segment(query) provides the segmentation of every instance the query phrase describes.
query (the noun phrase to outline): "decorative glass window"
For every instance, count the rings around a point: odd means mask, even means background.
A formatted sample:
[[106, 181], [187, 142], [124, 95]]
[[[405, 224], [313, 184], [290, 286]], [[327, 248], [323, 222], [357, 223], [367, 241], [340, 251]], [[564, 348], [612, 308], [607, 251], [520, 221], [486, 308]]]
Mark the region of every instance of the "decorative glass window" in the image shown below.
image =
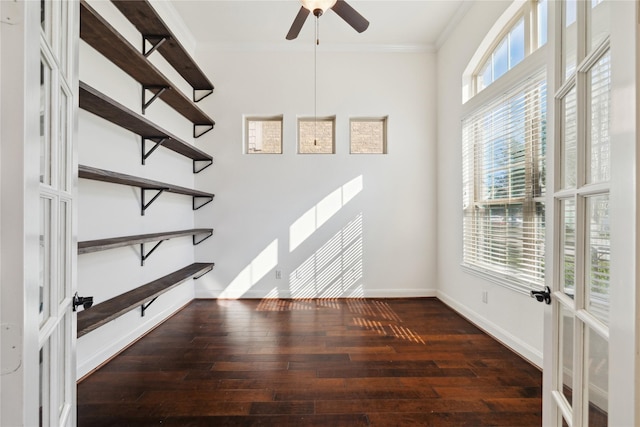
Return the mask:
[[350, 121], [350, 153], [355, 154], [387, 154], [387, 140], [386, 136], [387, 130], [387, 117], [381, 118], [352, 118]]
[[298, 151], [301, 154], [335, 154], [335, 116], [330, 117], [304, 118], [298, 118], [298, 142], [299, 146]]
[[475, 93], [480, 92], [522, 61], [525, 57], [538, 48], [546, 44], [547, 38], [547, 0], [532, 1], [526, 3], [515, 16], [507, 27], [501, 31], [499, 36], [493, 46], [486, 54], [475, 74]]
[[249, 117], [245, 119], [245, 145], [247, 154], [282, 154], [282, 140], [283, 116], [275, 116], [273, 117]]

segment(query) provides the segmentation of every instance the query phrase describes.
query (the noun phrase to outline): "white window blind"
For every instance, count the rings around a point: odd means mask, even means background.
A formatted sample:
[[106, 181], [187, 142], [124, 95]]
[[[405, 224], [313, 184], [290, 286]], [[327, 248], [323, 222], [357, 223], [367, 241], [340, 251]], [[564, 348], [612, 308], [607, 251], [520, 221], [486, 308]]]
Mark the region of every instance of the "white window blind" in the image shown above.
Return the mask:
[[545, 161], [546, 139], [546, 77], [543, 72], [522, 82], [514, 89], [475, 111], [463, 120], [463, 199], [464, 219], [463, 236], [464, 242], [463, 265], [489, 275], [510, 286], [525, 291], [539, 288], [544, 282]]

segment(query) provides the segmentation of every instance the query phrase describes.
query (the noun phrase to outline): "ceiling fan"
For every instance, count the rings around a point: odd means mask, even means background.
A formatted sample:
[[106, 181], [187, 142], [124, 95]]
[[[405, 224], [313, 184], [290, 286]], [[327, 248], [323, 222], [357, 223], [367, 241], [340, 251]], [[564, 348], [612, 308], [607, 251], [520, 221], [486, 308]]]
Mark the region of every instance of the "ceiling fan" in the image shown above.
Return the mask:
[[317, 19], [329, 9], [332, 10], [358, 32], [361, 33], [367, 29], [369, 25], [369, 21], [367, 20], [344, 0], [301, 0], [302, 5], [286, 37], [287, 40], [293, 40], [298, 36], [309, 13], [312, 12]]

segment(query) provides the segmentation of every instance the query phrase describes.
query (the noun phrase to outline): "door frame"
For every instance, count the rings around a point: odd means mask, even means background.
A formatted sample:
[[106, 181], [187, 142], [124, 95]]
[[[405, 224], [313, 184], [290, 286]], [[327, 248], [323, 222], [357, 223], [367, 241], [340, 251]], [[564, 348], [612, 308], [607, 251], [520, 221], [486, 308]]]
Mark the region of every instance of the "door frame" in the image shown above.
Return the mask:
[[609, 425], [640, 425], [640, 402], [639, 398], [640, 382], [640, 358], [637, 354], [640, 330], [638, 317], [640, 276], [638, 255], [640, 215], [637, 208], [640, 198], [637, 169], [640, 164], [638, 144], [638, 81], [640, 77], [638, 63], [638, 15], [639, 9], [637, 1], [614, 1], [611, 10], [611, 51], [612, 83], [611, 114], [611, 157], [612, 167], [610, 200], [611, 206], [611, 306], [609, 333], [610, 362], [609, 389]]
[[1, 414], [0, 425], [38, 425], [39, 317], [38, 309], [39, 249], [39, 127], [34, 120], [39, 117], [39, 86], [34, 83], [39, 81], [39, 62], [40, 58], [39, 37], [39, 2], [19, 1], [11, 2], [1, 1], [0, 5], [1, 23], [0, 120], [1, 135], [0, 140], [0, 191], [1, 201], [0, 228], [2, 235], [0, 246], [1, 281], [0, 296], [0, 320], [2, 324], [2, 374], [0, 378]]

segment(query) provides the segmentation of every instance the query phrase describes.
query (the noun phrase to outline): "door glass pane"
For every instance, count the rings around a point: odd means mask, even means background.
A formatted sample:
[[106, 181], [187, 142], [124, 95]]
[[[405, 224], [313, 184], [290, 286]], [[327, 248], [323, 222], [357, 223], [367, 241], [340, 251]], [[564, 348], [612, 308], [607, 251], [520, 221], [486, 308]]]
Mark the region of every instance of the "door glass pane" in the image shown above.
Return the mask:
[[66, 10], [74, 3], [67, 1], [59, 1], [59, 15], [60, 19], [59, 24], [59, 65], [61, 73], [68, 79], [70, 79], [68, 65], [68, 59], [70, 44], [68, 43], [69, 19], [69, 14]]
[[574, 374], [573, 363], [574, 352], [573, 351], [574, 342], [573, 338], [574, 334], [574, 318], [572, 312], [559, 303], [560, 310], [559, 315], [559, 343], [558, 347], [559, 353], [558, 357], [559, 363], [559, 374], [558, 383], [562, 394], [566, 399], [569, 405], [573, 406], [573, 390], [572, 392]]
[[53, 2], [45, 0], [40, 0], [40, 20], [41, 28], [44, 34], [47, 41], [51, 44], [52, 20], [52, 11], [51, 6]]
[[58, 254], [59, 264], [58, 268], [59, 272], [58, 295], [58, 304], [61, 304], [68, 295], [69, 297], [70, 281], [70, 264], [68, 260], [71, 252], [70, 243], [71, 238], [70, 234], [70, 230], [68, 226], [70, 212], [68, 203], [65, 201], [61, 201], [59, 205], [59, 229]]
[[560, 279], [562, 291], [567, 295], [573, 298], [575, 294], [575, 279], [576, 253], [575, 249], [576, 241], [576, 204], [574, 199], [560, 200], [560, 206], [562, 218], [561, 240], [560, 244], [562, 257], [563, 261], [561, 262], [560, 269], [561, 274]]
[[562, 182], [561, 180], [562, 188], [575, 188], [577, 181], [577, 115], [576, 90], [574, 86], [568, 93], [562, 101], [563, 105], [562, 111], [563, 115], [563, 124], [561, 146], [562, 150], [561, 157], [561, 164], [562, 170], [561, 174]]
[[58, 140], [59, 164], [59, 181], [60, 189], [64, 191], [69, 191], [70, 187], [70, 156], [71, 152], [70, 147], [71, 142], [68, 138], [70, 125], [69, 120], [69, 97], [63, 88], [61, 87], [59, 91], [59, 101], [60, 103], [58, 111], [59, 115], [59, 123], [58, 128], [59, 136]]
[[40, 234], [39, 238], [40, 254], [39, 294], [39, 316], [41, 325], [49, 318], [50, 308], [50, 303], [51, 259], [51, 208], [52, 200], [47, 198], [40, 198]]
[[587, 208], [588, 232], [586, 241], [588, 245], [587, 259], [585, 263], [587, 268], [586, 275], [587, 286], [586, 291], [586, 307], [589, 312], [606, 324], [608, 323], [609, 303], [610, 251], [610, 231], [609, 208], [609, 195], [600, 195], [588, 198]]
[[610, 141], [609, 136], [610, 132], [609, 128], [610, 118], [610, 84], [611, 80], [610, 55], [608, 51], [594, 66], [587, 75], [590, 88], [590, 98], [588, 118], [590, 125], [590, 146], [587, 150], [588, 161], [590, 165], [587, 169], [588, 174], [587, 179], [589, 183], [608, 181], [610, 178]]
[[49, 402], [50, 366], [50, 361], [49, 340], [48, 340], [40, 350], [39, 355], [39, 426], [50, 426], [49, 417]]
[[596, 48], [605, 38], [610, 33], [610, 1], [604, 0], [589, 0], [589, 5], [587, 8], [587, 29], [588, 33], [587, 40], [587, 51], [589, 52]]
[[64, 316], [58, 329], [57, 330], [57, 351], [57, 368], [56, 372], [57, 376], [57, 396], [58, 404], [57, 409], [58, 419], [62, 416], [64, 410], [67, 403], [67, 366], [67, 348], [68, 346], [67, 339], [69, 335], [67, 328], [68, 328], [68, 316]]
[[568, 0], [563, 3], [564, 9], [564, 23], [565, 29], [562, 35], [562, 54], [565, 79], [575, 73], [577, 60], [577, 41], [578, 37], [577, 14], [577, 4], [576, 0]]
[[51, 129], [50, 124], [51, 110], [51, 93], [50, 88], [51, 74], [51, 70], [45, 61], [41, 61], [40, 74], [40, 182], [47, 184], [51, 183]]
[[586, 329], [585, 336], [585, 345], [586, 349], [585, 360], [585, 381], [588, 405], [587, 426], [602, 427], [608, 425], [608, 356], [608, 341], [589, 328]]

